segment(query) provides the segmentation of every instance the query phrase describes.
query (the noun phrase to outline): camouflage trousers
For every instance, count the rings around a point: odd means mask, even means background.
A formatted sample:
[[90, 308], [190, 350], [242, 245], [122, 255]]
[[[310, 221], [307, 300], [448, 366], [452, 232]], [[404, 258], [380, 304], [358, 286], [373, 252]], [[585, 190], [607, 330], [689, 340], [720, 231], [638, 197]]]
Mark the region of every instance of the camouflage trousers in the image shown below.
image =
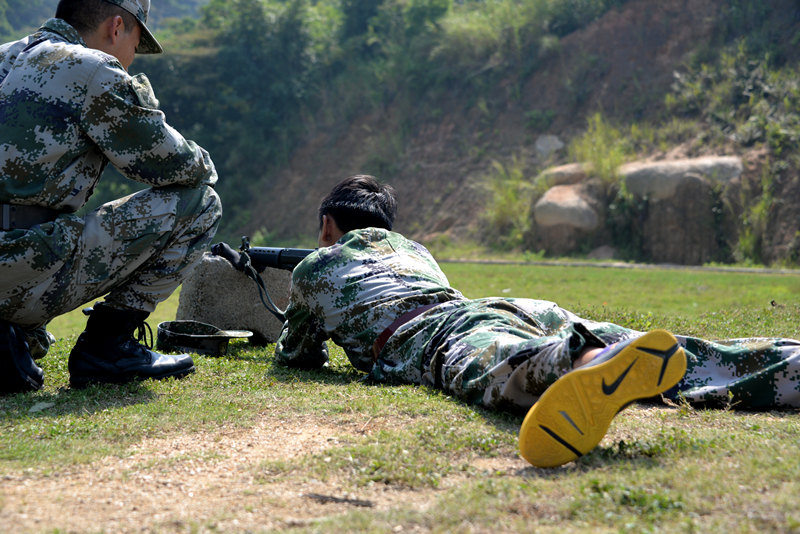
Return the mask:
[[42, 356], [46, 351], [49, 338], [43, 328], [51, 319], [105, 295], [105, 302], [115, 308], [152, 312], [158, 303], [169, 297], [200, 259], [209, 246], [218, 226], [222, 211], [219, 197], [211, 187], [190, 188], [179, 186], [148, 189], [106, 204], [82, 217], [82, 229], [74, 244], [74, 252], [65, 259], [50, 278], [0, 301], [0, 318], [20, 326], [26, 334], [34, 356]]
[[[420, 382], [434, 385], [459, 398], [491, 408], [526, 409], [533, 405], [541, 394], [561, 376], [571, 371], [573, 360], [583, 349], [608, 345], [644, 334], [614, 324], [585, 320], [551, 302], [525, 299], [483, 299], [462, 303], [449, 303], [442, 306], [450, 309], [433, 315], [438, 323], [426, 351], [428, 355], [421, 370]], [[715, 405], [730, 403], [739, 408], [800, 407], [800, 341], [768, 338], [714, 341], [676, 335], [688, 358], [687, 371], [682, 381], [665, 395], [674, 398], [681, 395], [691, 402]]]

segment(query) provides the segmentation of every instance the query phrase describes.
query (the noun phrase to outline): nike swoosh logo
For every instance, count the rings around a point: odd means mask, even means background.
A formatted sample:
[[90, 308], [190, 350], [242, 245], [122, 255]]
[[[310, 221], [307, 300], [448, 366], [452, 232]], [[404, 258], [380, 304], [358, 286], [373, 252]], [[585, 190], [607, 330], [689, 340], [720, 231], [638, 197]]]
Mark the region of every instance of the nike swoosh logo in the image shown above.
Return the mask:
[[605, 379], [603, 379], [602, 384], [602, 391], [608, 396], [612, 395], [619, 387], [626, 376], [638, 359], [638, 356], [614, 382], [609, 385], [605, 384]]

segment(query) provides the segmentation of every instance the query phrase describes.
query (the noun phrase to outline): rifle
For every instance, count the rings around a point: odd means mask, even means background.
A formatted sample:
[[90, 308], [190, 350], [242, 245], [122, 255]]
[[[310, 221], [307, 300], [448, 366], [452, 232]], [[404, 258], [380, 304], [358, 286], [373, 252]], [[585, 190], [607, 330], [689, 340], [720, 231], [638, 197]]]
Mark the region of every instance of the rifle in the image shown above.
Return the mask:
[[314, 251], [313, 249], [278, 248], [268, 247], [249, 247], [243, 250], [249, 255], [252, 264], [256, 270], [260, 273], [267, 267], [292, 271], [304, 258]]
[[[265, 307], [281, 322], [285, 321], [285, 310], [280, 310], [273, 302], [260, 275], [267, 267], [292, 271], [302, 260], [314, 251], [314, 249], [305, 249], [262, 247], [250, 247], [248, 236], [243, 236], [241, 246], [238, 253], [225, 243], [218, 243], [211, 247], [212, 254], [225, 258], [236, 268], [244, 273], [255, 282], [258, 287], [260, 298]], [[269, 304], [264, 299], [265, 295]]]

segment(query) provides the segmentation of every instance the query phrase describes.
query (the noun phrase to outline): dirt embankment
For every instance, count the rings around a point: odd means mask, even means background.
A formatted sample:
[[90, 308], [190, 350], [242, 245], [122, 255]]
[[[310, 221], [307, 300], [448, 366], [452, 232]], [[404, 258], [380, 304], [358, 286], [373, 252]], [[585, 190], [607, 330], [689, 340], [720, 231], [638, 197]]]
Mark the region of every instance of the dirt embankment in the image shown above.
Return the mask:
[[[243, 234], [262, 229], [281, 238], [316, 235], [316, 208], [321, 198], [343, 177], [362, 172], [377, 153], [384, 154], [391, 172], [378, 177], [391, 183], [398, 192], [399, 208], [396, 230], [422, 241], [441, 233], [458, 238], [472, 235], [479, 227], [485, 194], [478, 185], [496, 159], [507, 163], [513, 155], [522, 159], [531, 172], [565, 161], [565, 150], [548, 159], [538, 154], [534, 145], [538, 134], [526, 124], [526, 114], [534, 110], [553, 113], [553, 120], [546, 133], [555, 134], [565, 141], [585, 128], [586, 116], [601, 109], [609, 117], [625, 121], [655, 119], [663, 112], [664, 95], [669, 91], [674, 72], [695, 51], [714, 42], [721, 5], [713, 0], [634, 0], [610, 12], [591, 25], [562, 39], [556, 48], [547, 53], [517, 94], [511, 81], [501, 83], [478, 105], [469, 105], [468, 96], [456, 96], [443, 104], [435, 119], [418, 120], [400, 147], [386, 148], [402, 137], [395, 133], [401, 120], [397, 107], [391, 106], [360, 117], [342, 132], [319, 131], [309, 136], [293, 157], [290, 164], [266, 184], [250, 224], [241, 230]], [[704, 149], [688, 146], [670, 153], [651, 155], [657, 159], [702, 155]], [[795, 229], [779, 223], [773, 232], [785, 235], [774, 249], [785, 246]], [[783, 216], [791, 217], [798, 209], [782, 206]], [[746, 159], [760, 163], [765, 158], [744, 154]], [[761, 168], [757, 165], [746, 174], [758, 175]]]

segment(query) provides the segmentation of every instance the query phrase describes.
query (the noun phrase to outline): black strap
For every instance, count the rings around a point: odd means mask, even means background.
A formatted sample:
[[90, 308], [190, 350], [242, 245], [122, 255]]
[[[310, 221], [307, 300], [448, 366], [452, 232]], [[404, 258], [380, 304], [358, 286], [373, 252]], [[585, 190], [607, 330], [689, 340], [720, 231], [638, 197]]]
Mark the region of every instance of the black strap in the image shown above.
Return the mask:
[[[259, 296], [266, 309], [276, 317], [282, 323], [286, 321], [285, 310], [280, 310], [271, 299], [263, 280], [257, 271], [252, 267], [251, 260], [246, 251], [240, 252], [242, 266], [245, 274], [255, 282], [259, 291]], [[265, 295], [269, 304], [263, 299]]]
[[50, 208], [38, 206], [9, 204], [0, 204], [0, 230], [5, 231], [21, 229], [29, 229], [36, 225], [54, 221], [60, 212]]

